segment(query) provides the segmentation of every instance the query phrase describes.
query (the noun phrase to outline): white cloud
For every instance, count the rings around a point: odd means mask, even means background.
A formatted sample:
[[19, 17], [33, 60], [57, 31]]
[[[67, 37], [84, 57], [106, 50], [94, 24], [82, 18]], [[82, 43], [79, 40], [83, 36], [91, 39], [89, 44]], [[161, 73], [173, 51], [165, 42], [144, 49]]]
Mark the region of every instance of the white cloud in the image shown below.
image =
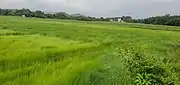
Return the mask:
[[0, 2], [12, 3], [15, 3], [24, 2], [24, 0], [4, 0]]
[[63, 4], [67, 1], [65, 0], [36, 0], [42, 3], [47, 3], [51, 5], [56, 4]]
[[161, 2], [166, 3], [176, 1], [174, 0], [151, 0], [154, 2]]

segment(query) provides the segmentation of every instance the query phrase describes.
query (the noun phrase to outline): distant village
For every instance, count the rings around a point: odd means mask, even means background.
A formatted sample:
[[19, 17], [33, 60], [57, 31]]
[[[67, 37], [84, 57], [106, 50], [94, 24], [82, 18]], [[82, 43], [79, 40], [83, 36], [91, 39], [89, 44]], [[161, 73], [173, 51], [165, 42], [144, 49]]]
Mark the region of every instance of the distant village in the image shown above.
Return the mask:
[[125, 22], [123, 20], [119, 18], [120, 19], [114, 20], [115, 19], [110, 19], [111, 22], [116, 22], [114, 21], [121, 22]]

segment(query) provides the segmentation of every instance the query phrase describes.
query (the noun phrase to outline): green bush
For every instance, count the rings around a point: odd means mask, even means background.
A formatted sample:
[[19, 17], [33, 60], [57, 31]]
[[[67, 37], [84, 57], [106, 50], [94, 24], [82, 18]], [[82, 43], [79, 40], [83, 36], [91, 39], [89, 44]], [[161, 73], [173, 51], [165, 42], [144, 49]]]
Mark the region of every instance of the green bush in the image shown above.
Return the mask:
[[[179, 82], [177, 78], [176, 72], [175, 71], [174, 73], [175, 69], [173, 69], [173, 65], [171, 65], [169, 61], [166, 62], [164, 61], [168, 59], [162, 56], [157, 57], [157, 56], [150, 55], [147, 51], [143, 50], [138, 50], [141, 48], [136, 48], [136, 50], [133, 50], [135, 48], [130, 48], [132, 49], [131, 51], [128, 47], [128, 50], [125, 49], [124, 51], [128, 51], [126, 55], [124, 60], [126, 67], [130, 71], [132, 79], [133, 77], [135, 81], [134, 83], [137, 85], [177, 85], [178, 81]], [[123, 54], [121, 49], [120, 54], [121, 55]]]

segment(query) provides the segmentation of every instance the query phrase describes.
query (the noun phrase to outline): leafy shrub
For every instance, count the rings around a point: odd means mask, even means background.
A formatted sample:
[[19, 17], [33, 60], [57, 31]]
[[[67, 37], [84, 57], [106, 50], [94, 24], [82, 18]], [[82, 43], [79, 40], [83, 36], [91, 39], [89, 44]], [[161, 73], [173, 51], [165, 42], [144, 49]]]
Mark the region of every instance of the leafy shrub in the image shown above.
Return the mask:
[[[128, 51], [124, 60], [126, 67], [127, 68], [129, 69], [131, 77], [133, 77], [135, 81], [134, 83], [137, 85], [176, 85], [178, 82], [178, 78], [177, 80], [176, 73], [174, 71], [173, 66], [167, 61], [168, 62], [164, 62], [164, 61], [166, 58], [162, 56], [158, 56], [160, 57], [150, 55], [149, 53], [144, 50], [138, 50], [139, 48], [135, 50], [134, 51], [132, 47], [132, 50], [128, 49], [123, 51]], [[119, 53], [122, 54], [122, 52]]]
[[148, 85], [153, 84], [150, 82], [153, 82], [153, 78], [152, 80], [153, 75], [151, 74], [144, 73], [142, 74], [137, 74], [135, 83], [138, 85]]

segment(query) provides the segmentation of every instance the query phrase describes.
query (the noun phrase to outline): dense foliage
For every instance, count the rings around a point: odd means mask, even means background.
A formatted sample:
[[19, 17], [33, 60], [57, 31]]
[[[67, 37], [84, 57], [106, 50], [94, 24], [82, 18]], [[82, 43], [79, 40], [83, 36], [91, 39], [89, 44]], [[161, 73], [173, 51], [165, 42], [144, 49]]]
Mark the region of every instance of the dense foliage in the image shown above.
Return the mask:
[[25, 15], [27, 17], [34, 17], [43, 18], [47, 18], [62, 19], [72, 19], [76, 20], [89, 21], [110, 21], [107, 19], [102, 17], [100, 18], [93, 17], [81, 15], [82, 14], [74, 14], [70, 15], [64, 12], [49, 13], [45, 13], [45, 12], [39, 10], [33, 11], [32, 11], [28, 9], [0, 9], [0, 15], [16, 16], [20, 16]]
[[180, 26], [180, 15], [171, 16], [170, 14], [167, 14], [163, 16], [150, 17], [145, 19], [140, 19], [134, 20], [131, 22], [141, 23], [150, 24], [163, 25], [177, 26]]

